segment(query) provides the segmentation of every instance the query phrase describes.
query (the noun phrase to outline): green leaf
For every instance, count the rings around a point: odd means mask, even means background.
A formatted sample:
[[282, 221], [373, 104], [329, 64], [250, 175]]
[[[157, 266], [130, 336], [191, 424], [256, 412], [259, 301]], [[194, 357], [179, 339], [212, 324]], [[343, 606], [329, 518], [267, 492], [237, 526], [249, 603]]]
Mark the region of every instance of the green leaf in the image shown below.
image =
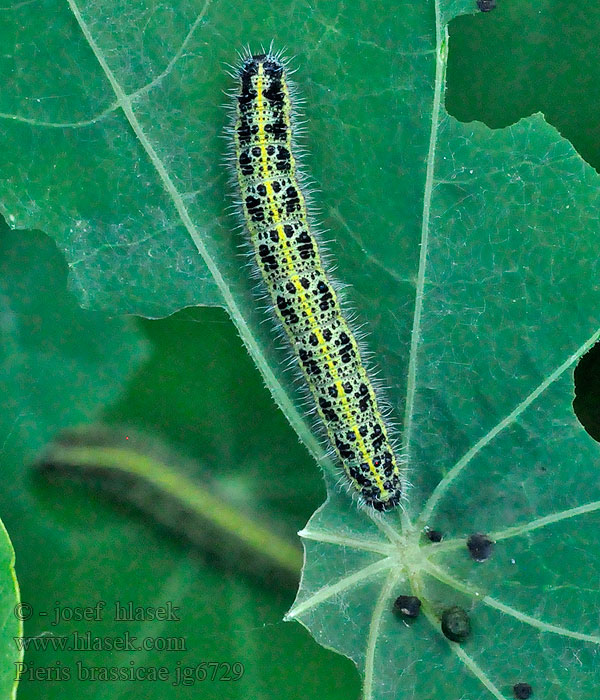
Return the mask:
[[[241, 272], [236, 246], [242, 239], [224, 213], [225, 177], [218, 163], [224, 149], [218, 138], [226, 122], [219, 92], [230, 85], [220, 67], [238, 46], [275, 40], [297, 55], [299, 91], [305, 96], [311, 172], [323, 191], [319, 197], [340, 279], [353, 285], [348, 297], [370, 328], [369, 346], [378, 357], [405, 443], [411, 487], [402, 513], [375, 519], [357, 509], [330, 484], [329, 500], [306, 527], [307, 563], [299, 597], [289, 616], [301, 620], [321, 643], [353, 658], [364, 674], [365, 697], [509, 698], [514, 682], [531, 682], [536, 696], [593, 698], [597, 687], [598, 606], [596, 549], [600, 495], [594, 467], [599, 450], [572, 413], [574, 363], [596, 341], [598, 177], [539, 115], [494, 133], [479, 123], [459, 124], [443, 108], [447, 20], [475, 8], [472, 2], [410, 1], [391, 9], [387, 3], [302, 5], [245, 3], [236, 13], [221, 5], [181, 3], [176, 9], [139, 2], [113, 22], [113, 4], [98, 2], [80, 7], [70, 0], [68, 8], [53, 9], [44, 62], [32, 50], [48, 23], [42, 12], [34, 22], [15, 19], [13, 60], [19, 67], [15, 88], [1, 96], [8, 143], [1, 160], [3, 210], [14, 225], [43, 227], [66, 252], [73, 287], [84, 303], [155, 316], [191, 303], [224, 305], [280, 407], [314, 455], [326, 461], [302, 414], [295, 390], [252, 295], [251, 283]], [[473, 632], [460, 646], [444, 638], [438, 628], [442, 610], [457, 605], [469, 609]], [[394, 598], [412, 592], [423, 600], [423, 614], [409, 627], [391, 613]], [[498, 542], [490, 559], [480, 564], [469, 558], [465, 537], [479, 530]], [[424, 526], [443, 531], [445, 540], [437, 546], [423, 539]]]
[[[598, 617], [588, 613], [599, 605], [598, 589], [584, 582], [598, 573], [595, 558], [600, 502], [596, 469], [599, 448], [578, 423], [572, 408], [574, 366], [600, 335], [594, 313], [598, 289], [597, 236], [598, 176], [539, 114], [496, 133], [479, 123], [462, 124], [449, 117], [439, 104], [443, 89], [445, 43], [442, 16], [437, 17], [437, 38], [430, 27], [430, 38], [438, 66], [431, 66], [430, 144], [426, 152], [422, 229], [403, 428], [411, 487], [403, 514], [378, 518], [345, 510], [342, 498], [334, 493], [305, 528], [307, 563], [299, 596], [288, 617], [301, 620], [322, 644], [353, 657], [364, 675], [364, 697], [510, 698], [514, 683], [527, 681], [541, 697], [594, 698], [598, 681], [595, 658], [600, 640]], [[440, 628], [441, 612], [457, 604], [469, 610], [474, 633], [460, 645], [443, 638]], [[408, 626], [391, 613], [395, 597], [411, 593], [422, 599], [424, 618]], [[465, 542], [471, 533], [484, 532], [497, 543], [490, 562], [476, 563], [470, 556]], [[427, 527], [444, 532], [444, 543], [432, 545], [423, 534]]]
[[0, 693], [7, 698], [16, 698], [18, 669], [23, 657], [23, 653], [18, 644], [16, 639], [23, 634], [23, 624], [18, 604], [20, 603], [19, 588], [15, 572], [15, 557], [12, 545], [4, 525], [0, 521], [0, 618], [2, 622], [0, 634]]

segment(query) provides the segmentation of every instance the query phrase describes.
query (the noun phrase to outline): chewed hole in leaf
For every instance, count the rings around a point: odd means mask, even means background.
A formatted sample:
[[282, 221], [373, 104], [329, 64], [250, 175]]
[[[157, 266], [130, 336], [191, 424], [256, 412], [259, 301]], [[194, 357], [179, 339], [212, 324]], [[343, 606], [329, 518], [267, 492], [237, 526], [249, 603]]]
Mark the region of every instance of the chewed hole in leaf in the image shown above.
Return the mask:
[[[600, 15], [600, 6], [589, 2], [576, 7], [570, 0], [554, 0], [549, 12], [537, 3], [497, 3], [496, 10], [457, 17], [449, 23], [450, 45], [448, 60], [446, 106], [449, 113], [463, 122], [482, 121], [492, 128], [503, 128], [539, 110], [576, 148], [582, 157], [598, 169], [600, 165], [600, 151], [597, 132], [596, 106], [593, 100], [582, 99], [598, 79], [598, 67], [592, 56], [597, 37]], [[578, 38], [577, 42], [564, 42], [565, 26]], [[522, 33], [522, 27], [538, 26], [543, 21], [543, 30]], [[516, 48], [510, 38], [522, 34], [522, 40]], [[490, 5], [494, 3], [483, 1], [477, 5]]]
[[573, 408], [578, 419], [590, 436], [600, 443], [600, 344], [596, 344], [581, 358], [574, 371], [575, 397], [573, 404]]

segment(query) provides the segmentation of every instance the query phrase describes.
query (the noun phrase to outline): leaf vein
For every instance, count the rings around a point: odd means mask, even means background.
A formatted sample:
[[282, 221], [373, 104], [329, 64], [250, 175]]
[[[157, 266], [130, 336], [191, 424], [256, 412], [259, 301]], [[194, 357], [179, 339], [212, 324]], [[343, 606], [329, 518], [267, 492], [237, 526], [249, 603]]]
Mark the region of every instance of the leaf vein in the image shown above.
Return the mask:
[[397, 571], [393, 569], [388, 576], [375, 605], [369, 626], [369, 631], [365, 657], [364, 680], [364, 700], [372, 700], [373, 696], [373, 690], [375, 659], [377, 644], [381, 622], [384, 611], [389, 605], [389, 600], [401, 574]]
[[522, 622], [538, 629], [544, 632], [552, 633], [579, 640], [591, 642], [595, 644], [600, 644], [600, 636], [583, 633], [568, 629], [568, 628], [543, 621], [531, 616], [501, 602], [490, 596], [485, 596], [481, 597], [473, 588], [456, 579], [440, 568], [430, 563], [424, 568], [428, 573], [442, 582], [459, 591], [472, 595], [489, 607], [494, 608]]
[[298, 533], [300, 537], [313, 541], [342, 546], [365, 551], [369, 551], [389, 556], [393, 553], [394, 549], [392, 545], [334, 534], [320, 531], [312, 531], [305, 528]]
[[486, 446], [501, 432], [515, 421], [535, 400], [588, 350], [595, 344], [600, 337], [600, 328], [559, 366], [553, 371], [523, 400], [504, 418], [485, 435], [476, 442], [439, 482], [426, 503], [419, 517], [419, 522], [423, 527], [430, 518], [439, 502], [464, 469], [481, 450]]
[[294, 619], [308, 610], [325, 601], [337, 594], [370, 577], [378, 574], [391, 568], [395, 562], [394, 558], [388, 557], [363, 568], [356, 572], [340, 579], [334, 584], [329, 584], [319, 589], [305, 600], [301, 603], [292, 607], [285, 617], [286, 620]]

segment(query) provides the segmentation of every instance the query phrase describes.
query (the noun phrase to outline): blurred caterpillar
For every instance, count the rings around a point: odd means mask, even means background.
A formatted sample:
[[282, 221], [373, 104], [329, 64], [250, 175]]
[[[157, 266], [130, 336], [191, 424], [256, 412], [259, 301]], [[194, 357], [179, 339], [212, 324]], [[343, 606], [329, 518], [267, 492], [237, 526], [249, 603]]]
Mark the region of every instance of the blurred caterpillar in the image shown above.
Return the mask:
[[325, 270], [315, 237], [310, 227], [304, 196], [298, 182], [292, 140], [294, 128], [286, 66], [279, 55], [270, 53], [245, 57], [239, 70], [239, 91], [236, 95], [236, 118], [233, 130], [233, 151], [243, 213], [258, 265], [275, 310], [296, 354], [332, 446], [361, 502], [379, 511], [385, 511], [398, 506], [402, 495], [401, 473], [372, 384], [361, 357], [356, 339], [341, 308], [336, 291]]
[[36, 462], [37, 472], [52, 482], [62, 476], [86, 483], [121, 503], [130, 504], [172, 533], [180, 536], [194, 545], [212, 562], [218, 563], [225, 568], [243, 572], [265, 583], [296, 587], [302, 564], [302, 553], [283, 533], [279, 534], [280, 524], [243, 510], [238, 504], [231, 503], [205, 471], [193, 478], [187, 475], [198, 472], [198, 465], [185, 459], [153, 436], [125, 429], [96, 424], [79, 426], [64, 430], [47, 446]]

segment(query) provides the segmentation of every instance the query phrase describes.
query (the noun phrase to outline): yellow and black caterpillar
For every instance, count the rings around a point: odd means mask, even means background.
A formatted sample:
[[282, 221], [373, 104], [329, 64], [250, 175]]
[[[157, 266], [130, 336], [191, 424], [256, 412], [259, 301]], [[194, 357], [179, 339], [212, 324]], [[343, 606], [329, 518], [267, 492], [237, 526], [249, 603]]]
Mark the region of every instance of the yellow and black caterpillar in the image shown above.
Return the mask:
[[278, 55], [270, 53], [246, 57], [239, 70], [239, 91], [236, 95], [236, 119], [233, 131], [235, 163], [243, 213], [259, 268], [270, 295], [275, 312], [282, 324], [297, 356], [327, 433], [349, 479], [359, 492], [361, 501], [379, 511], [391, 510], [400, 502], [402, 491], [400, 467], [389, 438], [372, 383], [361, 358], [357, 341], [344, 315], [336, 292], [324, 268], [317, 242], [309, 224], [305, 199], [298, 182], [295, 159], [292, 150], [292, 108], [285, 64]]

